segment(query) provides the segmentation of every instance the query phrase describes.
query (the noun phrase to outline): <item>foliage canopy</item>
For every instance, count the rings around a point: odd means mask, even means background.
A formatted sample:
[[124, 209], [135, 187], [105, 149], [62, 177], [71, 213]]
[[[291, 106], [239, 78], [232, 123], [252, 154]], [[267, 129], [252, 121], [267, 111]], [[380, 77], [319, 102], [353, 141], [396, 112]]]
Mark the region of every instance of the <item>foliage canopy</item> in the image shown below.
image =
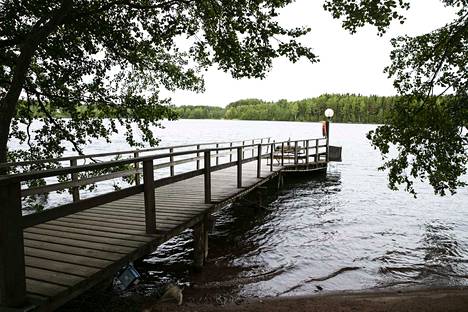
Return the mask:
[[[76, 151], [81, 151], [81, 146], [93, 138], [102, 137], [109, 139], [117, 130], [116, 122], [126, 126], [128, 143], [134, 146], [143, 143], [135, 138], [131, 124], [136, 123], [143, 135], [142, 140], [154, 145], [157, 141], [149, 127], [158, 125], [157, 121], [164, 118], [172, 119], [176, 117], [167, 100], [159, 97], [161, 87], [169, 90], [181, 89], [203, 91], [202, 71], [212, 65], [231, 73], [233, 77], [264, 77], [275, 57], [284, 56], [294, 62], [304, 56], [314, 63], [316, 56], [296, 40], [310, 30], [303, 28], [286, 29], [277, 23], [278, 10], [291, 2], [290, 0], [274, 1], [208, 1], [132, 0], [98, 1], [94, 0], [30, 1], [16, 1], [2, 0], [0, 6], [0, 162], [5, 162], [8, 136], [29, 144], [30, 149], [18, 156], [35, 158], [57, 156], [64, 152], [63, 141], [73, 142]], [[33, 114], [32, 105], [37, 104], [44, 115], [42, 128], [31, 133], [28, 127], [18, 127], [19, 123], [30, 125]], [[86, 106], [99, 108], [104, 114], [116, 116], [115, 120], [105, 123], [95, 116], [95, 110], [78, 109]], [[49, 107], [62, 110], [71, 119], [53, 119]], [[18, 111], [17, 102], [22, 96], [30, 105]]]

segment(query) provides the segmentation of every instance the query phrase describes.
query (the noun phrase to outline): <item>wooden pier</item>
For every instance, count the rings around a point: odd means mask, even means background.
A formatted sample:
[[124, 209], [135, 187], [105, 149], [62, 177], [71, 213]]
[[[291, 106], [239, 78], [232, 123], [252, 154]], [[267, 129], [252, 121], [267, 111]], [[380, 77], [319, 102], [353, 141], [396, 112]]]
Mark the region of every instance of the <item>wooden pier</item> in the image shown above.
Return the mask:
[[[245, 195], [284, 172], [319, 170], [325, 169], [329, 159], [329, 146], [326, 138], [273, 142], [268, 139], [257, 139], [245, 141], [196, 144], [62, 158], [0, 165], [12, 169], [19, 166], [46, 163], [56, 164], [59, 168], [0, 176], [0, 309], [15, 311], [51, 311], [95, 285], [112, 277], [126, 264], [151, 253], [161, 244], [189, 228], [194, 228], [195, 250], [195, 265], [202, 266], [208, 252], [207, 220], [211, 213]], [[71, 194], [70, 202], [36, 213], [23, 215], [24, 197], [64, 190]], [[80, 189], [84, 186], [122, 177], [130, 177], [133, 184], [128, 184], [120, 189], [91, 197], [81, 198], [93, 194]], [[43, 178], [46, 184], [27, 188], [26, 182]], [[167, 176], [156, 177], [155, 172], [167, 170]], [[117, 156], [122, 159], [108, 159]], [[91, 158], [94, 162], [86, 165]]]

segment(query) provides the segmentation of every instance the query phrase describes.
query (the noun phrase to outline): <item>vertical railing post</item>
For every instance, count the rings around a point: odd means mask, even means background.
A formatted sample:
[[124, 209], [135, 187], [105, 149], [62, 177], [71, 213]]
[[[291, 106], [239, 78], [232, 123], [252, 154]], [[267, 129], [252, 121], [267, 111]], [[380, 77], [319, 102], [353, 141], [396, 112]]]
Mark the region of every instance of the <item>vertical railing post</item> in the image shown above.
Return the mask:
[[306, 140], [305, 142], [305, 146], [306, 150], [305, 149], [306, 164], [309, 164], [309, 140]]
[[21, 192], [20, 182], [10, 183], [6, 182], [9, 184], [0, 185], [0, 306], [7, 307], [22, 307], [26, 302], [26, 290], [24, 249], [22, 219]]
[[262, 157], [262, 144], [258, 144], [257, 149], [257, 178], [260, 178], [261, 176]]
[[237, 186], [238, 188], [242, 188], [242, 169], [243, 151], [243, 147], [237, 147]]
[[[198, 153], [197, 154], [196, 169], [199, 170], [200, 168], [200, 158], [199, 160], [200, 156], [200, 152], [196, 152]], [[197, 150], [199, 151], [200, 149], [200, 145], [197, 145]]]
[[294, 148], [294, 164], [297, 165], [298, 163], [298, 147], [299, 149], [298, 141], [295, 141]]
[[281, 145], [281, 166], [284, 166], [284, 142], [282, 142]]
[[171, 155], [170, 154], [169, 160], [171, 164], [170, 167], [170, 176], [174, 176], [174, 165], [172, 164], [174, 161], [174, 156], [173, 158], [172, 154], [174, 151], [174, 149], [172, 148], [170, 148], [169, 151]]
[[272, 143], [270, 146], [270, 171], [273, 171], [273, 167], [274, 153], [274, 145], [276, 144]]
[[[138, 172], [140, 168], [140, 164], [137, 160], [134, 164], [134, 168], [136, 171], [135, 176], [134, 174], [135, 183], [136, 185], [140, 185], [141, 181], [140, 180], [140, 173]], [[139, 156], [139, 152], [137, 151], [135, 152], [134, 153], [134, 158], [138, 158]]]
[[218, 147], [219, 149], [219, 145], [217, 142], [216, 147], [216, 165], [220, 164], [219, 163], [219, 156], [218, 153], [219, 155]]
[[[254, 154], [255, 150], [254, 152], [255, 149], [253, 145], [252, 147], [252, 159], [254, 156]], [[252, 145], [256, 144], [255, 143], [255, 140], [252, 140]]]
[[328, 164], [329, 160], [329, 136], [327, 132], [326, 143], [326, 161]]
[[153, 159], [143, 160], [143, 170], [144, 192], [145, 216], [146, 234], [156, 234], [156, 219], [155, 196], [154, 173], [153, 163]]
[[229, 162], [232, 162], [233, 157], [232, 152], [232, 148], [233, 144], [231, 141], [230, 146], [230, 158]]
[[208, 150], [204, 152], [204, 191], [205, 203], [210, 205], [211, 201], [211, 152], [212, 151]]
[[[242, 150], [242, 159], [246, 158], [245, 157], [245, 153], [243, 148]], [[245, 144], [245, 141], [242, 141], [242, 146], [246, 145]]]
[[[72, 187], [72, 192], [73, 202], [76, 202], [80, 200], [80, 194], [79, 192], [80, 186], [78, 185]], [[78, 182], [79, 174], [80, 173], [72, 173], [71, 176], [71, 180], [74, 182]], [[77, 165], [77, 159], [75, 158], [70, 160], [70, 167], [76, 167]]]
[[319, 139], [314, 140], [316, 141], [315, 144], [316, 142], [315, 147], [315, 163], [318, 163], [319, 159]]

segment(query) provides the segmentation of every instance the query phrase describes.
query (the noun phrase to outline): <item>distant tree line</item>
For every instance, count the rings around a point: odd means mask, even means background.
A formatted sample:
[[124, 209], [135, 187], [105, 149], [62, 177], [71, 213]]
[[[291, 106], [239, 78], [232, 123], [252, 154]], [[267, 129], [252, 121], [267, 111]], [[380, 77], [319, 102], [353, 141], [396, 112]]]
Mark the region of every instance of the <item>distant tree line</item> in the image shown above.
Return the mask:
[[252, 120], [295, 121], [319, 121], [324, 119], [324, 110], [331, 107], [335, 113], [333, 120], [336, 122], [353, 123], [383, 123], [388, 115], [398, 97], [367, 96], [348, 94], [325, 94], [318, 97], [295, 101], [280, 100], [276, 102], [269, 102], [258, 99], [244, 99], [231, 103], [224, 108], [212, 106], [180, 106], [175, 109], [181, 119], [229, 119]]
[[202, 106], [182, 106], [175, 108], [175, 110], [180, 118], [187, 119], [221, 119], [225, 118], [225, 109], [221, 107], [211, 106]]
[[[318, 97], [295, 101], [280, 100], [276, 102], [269, 102], [258, 99], [242, 99], [229, 104], [225, 108], [214, 106], [191, 106], [187, 105], [178, 107], [170, 106], [176, 116], [183, 119], [228, 119], [251, 120], [294, 121], [320, 121], [324, 119], [324, 111], [328, 108], [332, 108], [335, 113], [332, 121], [347, 123], [384, 123], [388, 115], [398, 98], [396, 97], [367, 96], [348, 94], [326, 94]], [[83, 105], [76, 107], [75, 113], [84, 116], [91, 115], [95, 118], [121, 118], [117, 110], [111, 109], [102, 110], [98, 105]], [[36, 102], [29, 103], [21, 100], [18, 107], [18, 118], [22, 116], [24, 111], [30, 111], [33, 118], [47, 118]], [[71, 118], [70, 114], [51, 103], [45, 103], [47, 110], [56, 118]]]

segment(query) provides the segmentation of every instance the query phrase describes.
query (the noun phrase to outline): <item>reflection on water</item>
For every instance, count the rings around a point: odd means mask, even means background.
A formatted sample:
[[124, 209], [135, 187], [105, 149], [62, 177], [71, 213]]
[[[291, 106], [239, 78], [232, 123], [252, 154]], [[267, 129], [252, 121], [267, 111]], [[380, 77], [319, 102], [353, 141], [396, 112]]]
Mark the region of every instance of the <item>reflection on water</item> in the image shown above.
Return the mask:
[[170, 242], [145, 261], [141, 267], [154, 273], [148, 281], [155, 281], [169, 276], [174, 281], [190, 286], [185, 291], [192, 300], [217, 300], [221, 297], [229, 298], [307, 294], [323, 291], [411, 286], [439, 287], [468, 285], [466, 232], [462, 233], [456, 223], [416, 211], [402, 211], [400, 207], [377, 206], [362, 199], [358, 193], [354, 199], [342, 194], [346, 189], [340, 172], [331, 170], [326, 176], [294, 178], [287, 178], [284, 187], [277, 192], [275, 182], [263, 193], [262, 208], [254, 204], [255, 198], [247, 198], [221, 210], [216, 215], [216, 222], [210, 237], [210, 250], [208, 264], [202, 273], [191, 272], [191, 237], [189, 232]]

